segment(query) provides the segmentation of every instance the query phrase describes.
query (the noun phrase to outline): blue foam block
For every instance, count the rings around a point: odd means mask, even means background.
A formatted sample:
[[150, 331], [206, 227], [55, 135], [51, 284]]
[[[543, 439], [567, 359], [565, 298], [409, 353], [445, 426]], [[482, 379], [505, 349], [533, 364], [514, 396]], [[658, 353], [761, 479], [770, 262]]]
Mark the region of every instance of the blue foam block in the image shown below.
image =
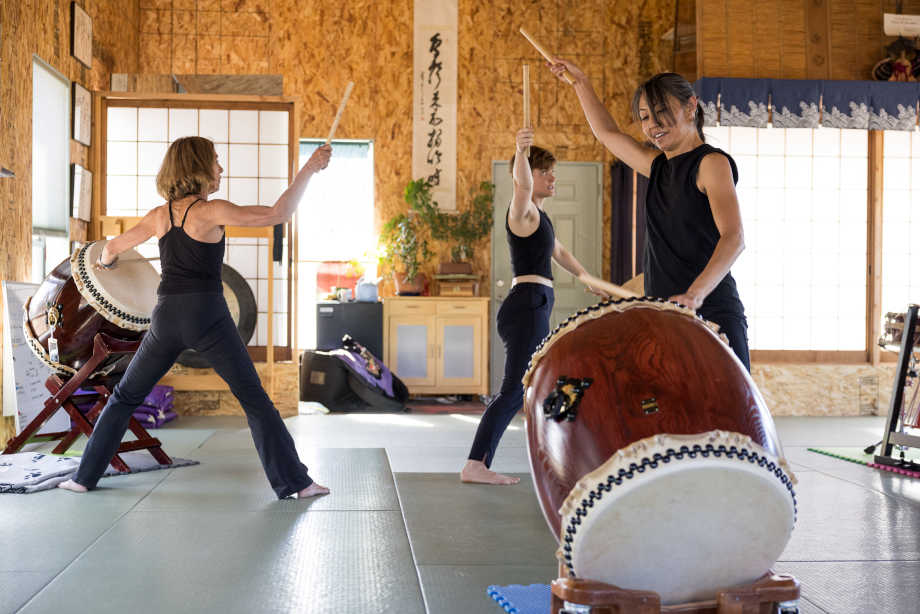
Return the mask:
[[498, 586], [493, 584], [487, 588], [487, 594], [506, 612], [510, 614], [549, 614], [551, 606], [551, 593], [549, 584], [532, 584], [527, 586], [519, 585]]

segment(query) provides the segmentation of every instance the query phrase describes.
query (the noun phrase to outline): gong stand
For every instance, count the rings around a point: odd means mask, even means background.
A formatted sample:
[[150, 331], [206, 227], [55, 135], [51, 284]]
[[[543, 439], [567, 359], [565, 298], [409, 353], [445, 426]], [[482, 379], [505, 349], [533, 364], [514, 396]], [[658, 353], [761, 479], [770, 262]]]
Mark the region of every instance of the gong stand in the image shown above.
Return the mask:
[[552, 614], [565, 613], [564, 602], [591, 607], [592, 614], [755, 614], [776, 611], [776, 607], [785, 602], [796, 602], [800, 595], [800, 584], [793, 576], [786, 574], [776, 574], [771, 571], [752, 584], [719, 591], [713, 600], [666, 606], [662, 606], [659, 594], [655, 592], [624, 589], [602, 582], [572, 578], [559, 578], [551, 583], [552, 603]]
[[894, 384], [885, 432], [879, 450], [880, 454], [874, 457], [876, 463], [917, 471], [920, 467], [915, 463], [894, 457], [893, 451], [894, 445], [916, 448], [920, 449], [920, 437], [904, 433], [898, 431], [903, 406], [904, 388], [910, 365], [914, 344], [915, 332], [918, 326], [918, 310], [920, 306], [912, 303], [905, 314], [901, 343]]
[[[3, 454], [17, 453], [33, 436], [58, 410], [63, 408], [71, 418], [72, 426], [71, 430], [41, 435], [42, 439], [61, 440], [53, 450], [53, 454], [64, 454], [81, 434], [91, 437], [95, 420], [105, 406], [111, 392], [105, 385], [92, 385], [97, 401], [85, 416], [74, 404], [76, 397], [84, 397], [85, 393], [75, 394], [106, 358], [112, 355], [133, 353], [139, 348], [140, 341], [127, 341], [118, 339], [103, 333], [97, 333], [94, 338], [92, 356], [77, 373], [65, 381], [55, 374], [48, 377], [44, 385], [53, 394], [44, 402], [44, 408], [17, 436], [10, 440]], [[136, 435], [136, 440], [122, 442], [110, 462], [117, 471], [126, 473], [131, 470], [118, 453], [147, 449], [161, 465], [171, 465], [173, 460], [161, 449], [161, 442], [156, 438], [151, 437], [144, 427], [132, 416], [129, 421], [129, 429]]]

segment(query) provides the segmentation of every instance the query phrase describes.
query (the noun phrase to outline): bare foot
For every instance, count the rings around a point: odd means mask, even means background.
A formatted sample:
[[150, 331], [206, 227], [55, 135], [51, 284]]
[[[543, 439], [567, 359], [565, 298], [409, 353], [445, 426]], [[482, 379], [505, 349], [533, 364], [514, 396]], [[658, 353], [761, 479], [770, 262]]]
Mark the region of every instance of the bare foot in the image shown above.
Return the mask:
[[330, 494], [330, 489], [314, 482], [306, 488], [298, 492], [298, 499], [303, 499], [323, 495]]
[[512, 485], [520, 482], [520, 478], [505, 475], [497, 473], [488, 469], [482, 461], [468, 460], [466, 464], [459, 475], [462, 482], [471, 483], [477, 483], [503, 485]]
[[70, 479], [69, 479], [61, 483], [57, 487], [79, 493], [84, 493], [88, 491], [87, 488], [77, 483]]

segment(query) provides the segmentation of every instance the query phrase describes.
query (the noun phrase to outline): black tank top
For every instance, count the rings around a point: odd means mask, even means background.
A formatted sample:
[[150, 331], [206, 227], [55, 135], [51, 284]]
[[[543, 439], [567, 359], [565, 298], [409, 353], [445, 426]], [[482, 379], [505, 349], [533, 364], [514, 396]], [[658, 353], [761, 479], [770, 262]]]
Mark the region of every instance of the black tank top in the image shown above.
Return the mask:
[[512, 233], [508, 219], [510, 206], [506, 216], [506, 232], [510, 251], [513, 276], [532, 275], [538, 275], [551, 280], [552, 276], [551, 260], [555, 245], [554, 229], [548, 216], [543, 210], [538, 208], [540, 219], [538, 227], [533, 233], [525, 237], [521, 237]]
[[[645, 291], [647, 295], [664, 298], [684, 293], [707, 265], [721, 236], [713, 218], [708, 197], [699, 190], [696, 183], [700, 163], [707, 154], [716, 153], [727, 156], [732, 170], [733, 180], [737, 184], [738, 172], [734, 161], [726, 152], [704, 143], [693, 150], [668, 159], [663, 153], [655, 158], [652, 163], [646, 200], [647, 236], [644, 255]], [[734, 278], [729, 272], [707, 297], [698, 311], [705, 317], [706, 313], [744, 313]]]
[[165, 295], [212, 292], [223, 293], [221, 273], [225, 247], [225, 235], [216, 243], [203, 242], [193, 239], [184, 232], [184, 224], [191, 208], [202, 199], [198, 199], [188, 207], [179, 226], [174, 225], [170, 201], [167, 205], [170, 222], [170, 230], [159, 239], [159, 246], [161, 266], [161, 282], [158, 288], [158, 294]]

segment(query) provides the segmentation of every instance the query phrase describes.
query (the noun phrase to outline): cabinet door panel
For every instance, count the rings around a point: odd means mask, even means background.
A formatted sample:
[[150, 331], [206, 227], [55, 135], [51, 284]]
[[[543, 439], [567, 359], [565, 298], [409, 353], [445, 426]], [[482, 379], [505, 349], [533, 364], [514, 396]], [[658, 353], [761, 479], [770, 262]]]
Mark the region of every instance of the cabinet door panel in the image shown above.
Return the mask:
[[389, 365], [395, 372], [408, 386], [417, 385], [435, 385], [435, 371], [431, 354], [434, 317], [389, 317], [389, 337], [393, 346], [389, 351]]
[[450, 317], [438, 319], [438, 337], [440, 349], [438, 364], [439, 384], [468, 385], [477, 385], [481, 383], [483, 365], [480, 358], [482, 339], [482, 320], [477, 317]]

